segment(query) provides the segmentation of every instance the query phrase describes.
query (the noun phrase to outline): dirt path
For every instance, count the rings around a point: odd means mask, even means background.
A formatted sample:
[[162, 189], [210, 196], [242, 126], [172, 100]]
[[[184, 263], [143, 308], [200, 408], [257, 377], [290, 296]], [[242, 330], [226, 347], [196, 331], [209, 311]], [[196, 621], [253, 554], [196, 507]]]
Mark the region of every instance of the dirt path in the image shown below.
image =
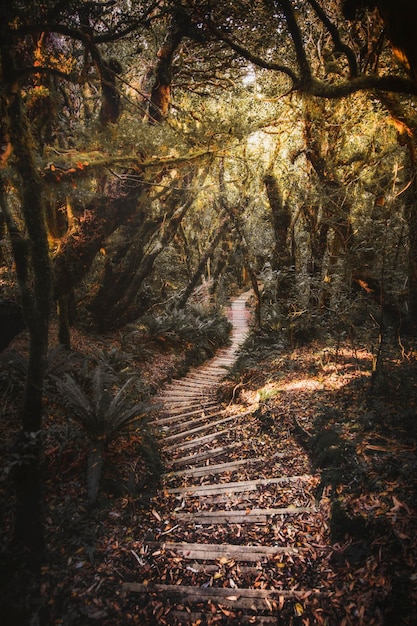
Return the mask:
[[225, 406], [217, 401], [216, 392], [226, 368], [232, 365], [248, 330], [249, 313], [246, 305], [251, 293], [245, 293], [232, 302], [230, 316], [234, 328], [230, 347], [222, 350], [207, 364], [190, 372], [184, 379], [174, 381], [157, 397], [164, 407], [153, 424], [162, 449], [167, 471], [164, 477], [163, 494], [154, 501], [155, 532], [150, 536], [138, 561], [139, 568], [123, 586], [124, 594], [138, 594], [143, 607], [140, 624], [291, 624], [314, 623], [302, 621], [308, 600], [310, 615], [320, 614], [321, 594], [319, 582], [327, 547], [323, 540], [327, 519], [313, 497], [318, 477], [312, 473], [307, 457], [284, 426], [281, 435], [271, 443], [257, 417], [257, 403]]

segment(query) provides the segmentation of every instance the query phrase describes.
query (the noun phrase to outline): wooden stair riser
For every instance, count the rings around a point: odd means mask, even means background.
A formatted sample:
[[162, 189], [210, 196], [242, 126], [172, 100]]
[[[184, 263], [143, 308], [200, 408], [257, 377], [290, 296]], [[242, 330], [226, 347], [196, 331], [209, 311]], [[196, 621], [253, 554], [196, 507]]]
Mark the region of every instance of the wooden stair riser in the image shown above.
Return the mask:
[[248, 491], [256, 491], [261, 486], [270, 485], [288, 482], [297, 482], [301, 483], [312, 478], [310, 475], [301, 475], [299, 476], [283, 476], [272, 478], [247, 481], [238, 481], [226, 483], [204, 485], [200, 486], [172, 488], [167, 490], [168, 493], [175, 494], [186, 494], [189, 496], [216, 495], [231, 493], [236, 493]]
[[178, 433], [181, 431], [186, 432], [198, 424], [205, 423], [209, 425], [213, 418], [221, 416], [230, 415], [230, 412], [224, 409], [222, 409], [214, 413], [207, 415], [203, 415], [197, 418], [190, 420], [175, 422], [177, 421], [173, 422], [169, 425], [167, 425], [161, 430], [167, 434], [173, 433]]
[[231, 450], [235, 450], [243, 445], [243, 441], [239, 441], [229, 445], [211, 449], [193, 455], [189, 455], [172, 460], [171, 463], [172, 466], [176, 466], [187, 465], [196, 463], [201, 462], [208, 459], [212, 459], [219, 455], [226, 454]]
[[293, 547], [241, 545], [227, 544], [210, 544], [179, 542], [150, 542], [147, 546], [156, 551], [172, 552], [187, 560], [200, 561], [213, 561], [225, 558], [241, 563], [255, 563], [283, 555], [295, 555], [300, 554], [301, 550]]

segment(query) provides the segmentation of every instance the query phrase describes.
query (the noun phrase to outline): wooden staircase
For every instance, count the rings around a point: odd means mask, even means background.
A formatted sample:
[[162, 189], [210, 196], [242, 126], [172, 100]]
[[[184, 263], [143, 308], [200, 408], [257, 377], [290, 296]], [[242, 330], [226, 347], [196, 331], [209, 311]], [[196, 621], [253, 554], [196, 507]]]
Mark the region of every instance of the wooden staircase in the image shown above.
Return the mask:
[[[143, 609], [138, 624], [301, 624], [306, 602], [319, 610], [322, 593], [317, 572], [324, 545], [318, 540], [327, 521], [314, 500], [314, 488], [318, 479], [310, 473], [309, 461], [285, 431], [273, 453], [264, 454], [263, 435], [254, 414], [256, 407], [224, 406], [216, 400], [217, 385], [233, 362], [247, 332], [249, 315], [246, 305], [251, 293], [245, 293], [231, 303], [233, 330], [231, 345], [206, 364], [166, 387], [156, 400], [165, 407], [152, 424], [159, 439], [167, 469], [163, 487], [164, 512], [158, 513], [158, 500], [153, 511], [159, 530], [144, 545], [140, 561], [142, 565], [123, 586], [123, 592], [137, 594]], [[304, 573], [301, 580], [294, 576], [293, 571]]]

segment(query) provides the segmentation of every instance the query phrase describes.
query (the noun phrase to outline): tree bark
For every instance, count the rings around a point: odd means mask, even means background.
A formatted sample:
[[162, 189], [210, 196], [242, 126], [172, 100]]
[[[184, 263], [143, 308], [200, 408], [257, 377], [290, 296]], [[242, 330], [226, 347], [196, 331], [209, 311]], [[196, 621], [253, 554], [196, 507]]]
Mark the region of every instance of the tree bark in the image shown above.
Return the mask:
[[18, 548], [29, 555], [27, 563], [31, 569], [38, 569], [42, 561], [45, 547], [44, 536], [40, 468], [41, 433], [43, 410], [43, 385], [47, 359], [49, 316], [51, 307], [52, 281], [44, 203], [45, 191], [35, 163], [33, 152], [33, 141], [23, 108], [18, 85], [14, 78], [14, 59], [12, 55], [12, 47], [3, 45], [1, 49], [3, 77], [6, 86], [7, 104], [2, 106], [2, 110], [6, 110], [11, 144], [14, 152], [15, 165], [20, 177], [21, 208], [27, 234], [26, 240], [17, 232], [11, 232], [12, 246], [25, 320], [29, 330], [29, 358], [25, 386], [20, 414], [21, 420], [21, 431], [17, 443], [18, 462], [16, 466], [15, 479], [17, 503], [14, 538]]
[[148, 110], [149, 122], [153, 124], [162, 122], [167, 116], [171, 100], [172, 66], [173, 56], [186, 32], [185, 23], [179, 10], [172, 15], [165, 38], [157, 54], [158, 60], [154, 71], [155, 75]]

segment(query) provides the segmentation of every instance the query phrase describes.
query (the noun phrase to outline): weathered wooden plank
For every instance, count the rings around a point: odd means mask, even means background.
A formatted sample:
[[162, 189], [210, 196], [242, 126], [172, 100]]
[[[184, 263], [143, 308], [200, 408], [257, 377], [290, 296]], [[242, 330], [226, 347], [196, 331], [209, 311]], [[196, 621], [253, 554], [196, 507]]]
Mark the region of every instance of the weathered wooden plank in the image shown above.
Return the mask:
[[[209, 495], [199, 496], [207, 503], [208, 497], [210, 500], [210, 506], [218, 505], [220, 509], [222, 505], [227, 505], [228, 508], [239, 509], [247, 508], [253, 506], [258, 506], [260, 495], [258, 491], [243, 491], [245, 492], [231, 493], [226, 493], [218, 495]], [[307, 499], [300, 503], [299, 506], [310, 506], [314, 502], [313, 498]], [[274, 503], [278, 506], [280, 505], [279, 498], [279, 492], [276, 497], [277, 501]]]
[[316, 513], [317, 509], [313, 507], [287, 507], [283, 508], [263, 509], [256, 508], [245, 511], [239, 510], [200, 511], [191, 513], [175, 513], [175, 518], [184, 521], [194, 521], [199, 524], [207, 524], [236, 523], [240, 524], [251, 523], [267, 523], [271, 517], [286, 515], [299, 515], [305, 513]]
[[190, 402], [180, 401], [176, 402], [164, 403], [162, 411], [166, 416], [175, 417], [176, 415], [180, 415], [185, 412], [196, 410], [202, 411], [218, 405], [218, 402], [214, 402], [194, 401]]
[[265, 461], [265, 458], [261, 457], [257, 457], [255, 458], [248, 458], [226, 463], [207, 465], [200, 467], [191, 468], [173, 472], [167, 472], [165, 475], [167, 479], [182, 476], [192, 476], [197, 477], [207, 475], [212, 475], [232, 471], [244, 465], [251, 465]]
[[164, 441], [173, 441], [186, 438], [195, 434], [200, 433], [204, 431], [221, 425], [227, 423], [236, 419], [235, 416], [230, 416], [221, 420], [217, 420], [213, 422], [208, 422], [202, 426], [170, 435], [164, 437]]
[[230, 588], [184, 586], [180, 585], [148, 584], [127, 582], [122, 584], [122, 590], [125, 592], [130, 592], [142, 594], [157, 594], [165, 598], [170, 597], [193, 603], [206, 601], [217, 602], [223, 605], [236, 608], [262, 610], [271, 610], [271, 608], [278, 608], [273, 604], [281, 598], [297, 598], [301, 599], [308, 596], [317, 595], [321, 595], [320, 590], [271, 589], [263, 589], [241, 588], [234, 589]]
[[217, 431], [186, 442], [178, 442], [169, 446], [163, 446], [163, 440], [161, 440], [161, 444], [166, 452], [177, 451], [181, 450], [182, 451], [188, 450], [200, 446], [201, 444], [210, 442], [230, 433], [234, 430], [240, 428], [240, 424], [235, 424], [226, 429], [222, 431]]
[[243, 441], [237, 441], [228, 445], [210, 449], [200, 452], [200, 453], [188, 455], [174, 460], [170, 463], [173, 465], [186, 465], [202, 461], [213, 458], [222, 454], [226, 454], [226, 453], [243, 445]]
[[210, 422], [202, 426], [168, 436], [164, 438], [164, 441], [173, 441], [193, 435], [208, 429], [213, 428], [245, 416], [245, 415], [252, 414], [252, 411], [248, 411], [244, 413], [235, 414], [223, 419]]
[[177, 488], [173, 488], [166, 490], [172, 494], [179, 494], [183, 493], [192, 496], [211, 495], [209, 494], [219, 495], [225, 493], [233, 493], [257, 490], [259, 486], [276, 484], [288, 482], [301, 482], [311, 479], [311, 475], [300, 475], [298, 476], [287, 476], [273, 477], [265, 479], [259, 479], [248, 481], [240, 481], [225, 483]]
[[181, 379], [174, 379], [163, 389], [178, 388], [182, 388], [182, 387], [191, 389], [195, 389], [200, 390], [202, 385], [198, 382], [194, 381], [191, 378], [185, 377]]
[[195, 410], [209, 409], [220, 404], [216, 399], [211, 400], [207, 399], [201, 399], [191, 403], [189, 408], [180, 406], [176, 407], [165, 407], [161, 401], [162, 406], [160, 410], [160, 414], [168, 417], [174, 417], [184, 412]]
[[194, 397], [189, 399], [173, 398], [162, 398], [161, 401], [164, 405], [164, 408], [168, 411], [172, 412], [176, 408], [181, 409], [182, 407], [189, 406], [190, 408], [195, 407], [199, 405], [203, 406], [207, 404], [206, 399], [203, 395], [203, 397], [199, 398]]
[[[184, 624], [189, 624], [206, 623], [207, 613], [196, 611], [190, 611], [192, 612], [174, 610], [169, 613], [181, 626]], [[243, 626], [249, 625], [264, 626], [277, 626], [277, 616], [266, 616], [242, 614], [240, 612], [239, 617], [239, 623]]]
[[169, 427], [169, 432], [173, 434], [177, 432], [178, 433], [181, 431], [189, 431], [191, 427], [193, 427], [200, 423], [206, 422], [209, 425], [213, 417], [216, 417], [229, 414], [230, 416], [230, 411], [225, 410], [227, 409], [223, 409], [215, 413], [212, 413], [208, 415], [205, 414], [191, 420], [182, 421], [178, 422], [173, 422]]
[[213, 382], [217, 382], [217, 375], [215, 375], [210, 371], [210, 367], [211, 366], [207, 365], [201, 370], [196, 370], [191, 374], [189, 376], [189, 380], [196, 381], [202, 381], [206, 380], [209, 384], [213, 379]]
[[197, 402], [207, 399], [205, 393], [200, 390], [200, 393], [193, 390], [185, 391], [184, 389], [183, 391], [175, 389], [168, 389], [159, 395], [160, 401], [164, 403], [170, 402], [185, 401], [193, 400]]
[[197, 409], [183, 413], [180, 413], [166, 417], [157, 418], [151, 421], [147, 422], [149, 426], [150, 425], [156, 425], [158, 426], [178, 421], [178, 422], [185, 421], [190, 417], [204, 413], [207, 417], [211, 417], [221, 413], [224, 409], [219, 410], [218, 412], [219, 406], [216, 402], [215, 405], [205, 408], [206, 409], [200, 407]]
[[181, 556], [187, 560], [202, 560], [213, 561], [225, 557], [240, 563], [247, 562], [258, 562], [282, 554], [296, 555], [300, 553], [300, 549], [286, 546], [271, 546], [222, 544], [209, 544], [178, 542], [150, 542], [148, 545], [153, 548], [172, 551]]

